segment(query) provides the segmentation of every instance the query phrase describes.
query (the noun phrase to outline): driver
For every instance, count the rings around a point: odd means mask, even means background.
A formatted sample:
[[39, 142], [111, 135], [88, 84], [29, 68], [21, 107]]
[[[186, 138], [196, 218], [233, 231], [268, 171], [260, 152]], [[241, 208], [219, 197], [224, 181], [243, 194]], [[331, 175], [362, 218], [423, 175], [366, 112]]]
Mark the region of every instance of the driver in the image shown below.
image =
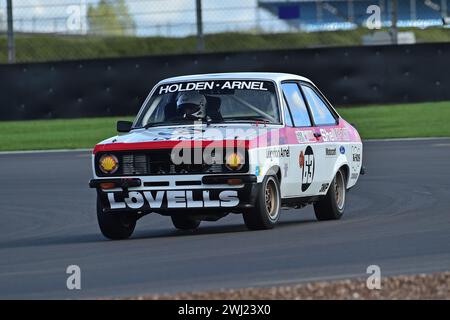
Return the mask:
[[177, 106], [177, 113], [186, 119], [206, 119], [206, 105], [207, 101], [205, 96], [199, 93], [195, 92], [187, 92], [182, 94], [178, 97], [176, 102]]

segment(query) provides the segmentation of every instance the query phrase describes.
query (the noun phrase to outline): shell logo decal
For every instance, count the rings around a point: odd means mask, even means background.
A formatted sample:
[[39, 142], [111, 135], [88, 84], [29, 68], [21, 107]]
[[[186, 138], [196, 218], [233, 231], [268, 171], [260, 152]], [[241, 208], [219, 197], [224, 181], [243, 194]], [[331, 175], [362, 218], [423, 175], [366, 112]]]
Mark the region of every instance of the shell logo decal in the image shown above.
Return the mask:
[[105, 173], [113, 173], [117, 170], [118, 166], [118, 161], [116, 157], [111, 155], [104, 155], [99, 161], [99, 166], [101, 170]]

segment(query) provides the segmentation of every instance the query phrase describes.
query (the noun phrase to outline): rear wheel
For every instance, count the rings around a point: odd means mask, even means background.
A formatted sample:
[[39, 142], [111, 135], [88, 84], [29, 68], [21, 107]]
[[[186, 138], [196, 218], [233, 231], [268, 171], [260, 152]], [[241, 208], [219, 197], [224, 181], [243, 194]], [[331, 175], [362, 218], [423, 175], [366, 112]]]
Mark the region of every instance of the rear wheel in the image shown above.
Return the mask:
[[197, 220], [187, 216], [171, 216], [172, 221], [174, 226], [178, 229], [183, 230], [193, 230], [198, 228], [201, 222], [200, 220]]
[[104, 212], [99, 199], [97, 197], [97, 217], [99, 226], [102, 233], [105, 237], [114, 240], [119, 240], [126, 239], [130, 237], [134, 231], [136, 224], [137, 219], [137, 215], [130, 213], [122, 212], [118, 212], [108, 213]]
[[314, 209], [316, 217], [319, 221], [326, 220], [336, 220], [341, 218], [344, 212], [345, 207], [346, 193], [346, 181], [344, 173], [341, 168], [336, 174], [330, 186], [326, 195], [320, 200], [314, 204]]
[[273, 228], [278, 221], [279, 217], [281, 198], [278, 178], [275, 176], [266, 176], [258, 193], [255, 208], [254, 210], [244, 212], [243, 217], [246, 225], [248, 229], [253, 230], [269, 229]]

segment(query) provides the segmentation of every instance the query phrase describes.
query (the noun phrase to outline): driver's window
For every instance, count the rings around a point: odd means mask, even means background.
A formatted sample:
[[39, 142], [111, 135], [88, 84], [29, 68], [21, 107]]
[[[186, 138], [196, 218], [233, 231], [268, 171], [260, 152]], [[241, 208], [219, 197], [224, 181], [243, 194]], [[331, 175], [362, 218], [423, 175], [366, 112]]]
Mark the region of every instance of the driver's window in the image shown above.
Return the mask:
[[314, 122], [317, 126], [326, 125], [332, 125], [336, 124], [336, 120], [326, 104], [322, 99], [315, 91], [314, 89], [306, 85], [302, 85], [302, 89], [305, 95], [306, 99], [308, 103], [313, 116]]

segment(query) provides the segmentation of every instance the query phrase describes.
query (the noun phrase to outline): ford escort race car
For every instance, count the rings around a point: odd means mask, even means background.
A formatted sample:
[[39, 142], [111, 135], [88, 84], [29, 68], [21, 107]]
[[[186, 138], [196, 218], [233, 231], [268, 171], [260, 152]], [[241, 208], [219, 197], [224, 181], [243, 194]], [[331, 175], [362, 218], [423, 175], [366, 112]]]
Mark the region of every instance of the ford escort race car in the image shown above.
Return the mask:
[[231, 213], [241, 214], [248, 229], [270, 229], [278, 222], [281, 207], [302, 207], [312, 203], [318, 220], [340, 219], [344, 212], [347, 190], [355, 185], [362, 170], [362, 143], [357, 130], [340, 116], [325, 97], [310, 80], [296, 75], [273, 73], [224, 73], [186, 76], [167, 79], [158, 83], [150, 92], [134, 122], [119, 121], [116, 128], [120, 135], [104, 140], [95, 146], [92, 158], [93, 176], [89, 186], [97, 190], [97, 217], [102, 234], [111, 240], [131, 237], [138, 219], [150, 213], [156, 213], [170, 217], [176, 229], [197, 229], [202, 221], [215, 221]]

